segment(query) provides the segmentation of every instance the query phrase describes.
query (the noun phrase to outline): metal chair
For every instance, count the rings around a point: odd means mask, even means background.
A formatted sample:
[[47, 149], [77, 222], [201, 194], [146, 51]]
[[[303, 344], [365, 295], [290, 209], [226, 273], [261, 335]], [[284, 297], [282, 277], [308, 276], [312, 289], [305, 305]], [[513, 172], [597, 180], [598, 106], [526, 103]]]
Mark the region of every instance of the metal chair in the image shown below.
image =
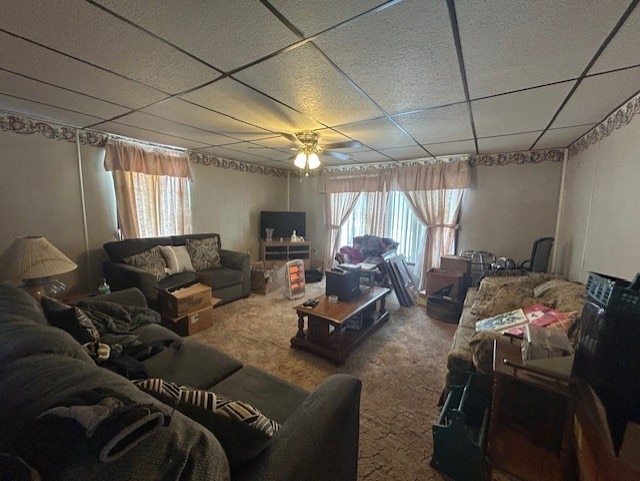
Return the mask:
[[532, 272], [537, 272], [546, 273], [548, 269], [548, 265], [551, 252], [553, 246], [554, 238], [552, 237], [544, 237], [536, 240], [534, 242], [530, 259], [526, 260], [519, 265], [520, 269]]

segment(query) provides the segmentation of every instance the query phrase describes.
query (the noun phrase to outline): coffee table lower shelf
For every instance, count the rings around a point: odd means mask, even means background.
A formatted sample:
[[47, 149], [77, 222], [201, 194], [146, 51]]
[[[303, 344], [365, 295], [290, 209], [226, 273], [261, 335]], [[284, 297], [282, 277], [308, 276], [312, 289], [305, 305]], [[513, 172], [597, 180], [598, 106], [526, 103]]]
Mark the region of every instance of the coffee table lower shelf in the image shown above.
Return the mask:
[[[355, 300], [336, 306], [329, 305], [326, 296], [319, 296], [319, 305], [312, 309], [299, 306], [295, 308], [298, 314], [298, 331], [295, 336], [291, 338], [291, 347], [311, 352], [339, 364], [343, 364], [352, 351], [356, 348], [368, 337], [389, 320], [389, 314], [384, 307], [386, 295], [391, 291], [387, 288], [373, 287], [368, 293]], [[305, 320], [307, 325], [304, 329]], [[376, 308], [379, 302], [380, 307]]]

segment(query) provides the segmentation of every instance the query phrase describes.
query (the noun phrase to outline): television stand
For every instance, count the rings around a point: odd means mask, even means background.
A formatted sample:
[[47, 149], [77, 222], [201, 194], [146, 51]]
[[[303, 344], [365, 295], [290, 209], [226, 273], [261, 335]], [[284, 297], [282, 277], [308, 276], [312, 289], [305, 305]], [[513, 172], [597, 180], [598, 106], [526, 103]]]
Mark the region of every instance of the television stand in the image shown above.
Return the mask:
[[305, 241], [303, 242], [292, 242], [288, 239], [282, 241], [276, 240], [268, 241], [261, 239], [261, 260], [265, 262], [274, 262], [283, 264], [291, 260], [298, 259], [303, 260], [305, 269], [310, 269], [310, 243]]

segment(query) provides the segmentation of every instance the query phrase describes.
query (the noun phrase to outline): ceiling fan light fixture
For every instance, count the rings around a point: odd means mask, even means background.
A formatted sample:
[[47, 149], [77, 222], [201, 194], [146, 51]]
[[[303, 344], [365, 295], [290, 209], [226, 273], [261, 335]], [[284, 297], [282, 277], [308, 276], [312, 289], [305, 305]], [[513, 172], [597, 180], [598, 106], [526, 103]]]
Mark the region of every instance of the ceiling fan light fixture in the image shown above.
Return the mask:
[[308, 158], [307, 157], [309, 169], [315, 169], [319, 167], [321, 163], [320, 162], [318, 155], [314, 152], [310, 154], [309, 153]]
[[303, 152], [299, 152], [301, 153], [298, 153], [294, 161], [294, 165], [299, 168], [302, 169], [304, 168], [307, 162], [307, 155]]

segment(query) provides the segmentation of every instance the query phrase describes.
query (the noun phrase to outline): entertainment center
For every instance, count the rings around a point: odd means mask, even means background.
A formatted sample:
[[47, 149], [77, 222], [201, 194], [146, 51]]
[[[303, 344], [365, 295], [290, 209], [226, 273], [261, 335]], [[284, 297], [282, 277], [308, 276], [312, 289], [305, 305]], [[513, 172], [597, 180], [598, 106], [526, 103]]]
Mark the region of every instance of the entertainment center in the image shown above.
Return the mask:
[[296, 259], [301, 259], [304, 263], [305, 269], [310, 269], [310, 242], [291, 242], [288, 238], [282, 241], [276, 240], [268, 241], [261, 239], [261, 260], [266, 262], [270, 261], [274, 261], [280, 264]]

